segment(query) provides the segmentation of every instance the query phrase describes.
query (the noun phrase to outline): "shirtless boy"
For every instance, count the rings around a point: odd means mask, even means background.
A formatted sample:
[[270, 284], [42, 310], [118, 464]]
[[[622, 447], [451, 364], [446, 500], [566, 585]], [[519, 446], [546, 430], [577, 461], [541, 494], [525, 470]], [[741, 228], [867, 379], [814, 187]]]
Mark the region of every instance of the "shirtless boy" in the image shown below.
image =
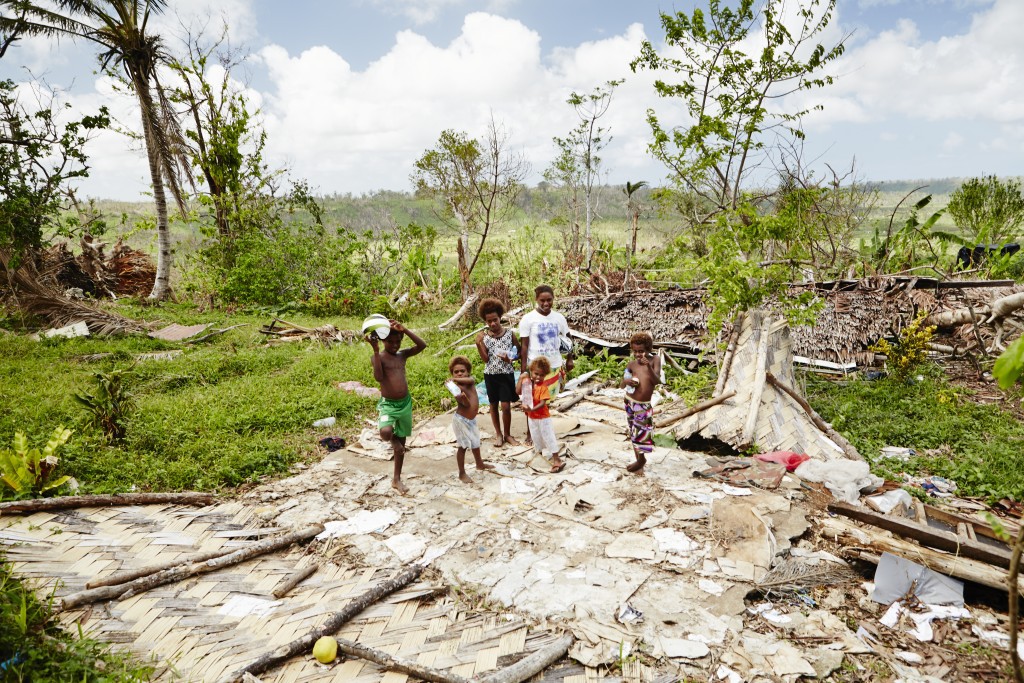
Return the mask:
[[481, 444], [480, 434], [476, 418], [479, 411], [479, 398], [476, 387], [476, 381], [471, 373], [472, 369], [469, 359], [464, 356], [456, 356], [450, 361], [449, 368], [452, 380], [462, 392], [455, 396], [457, 406], [452, 425], [457, 444], [456, 456], [460, 480], [465, 483], [473, 483], [465, 469], [465, 455], [467, 449], [471, 449], [474, 456], [477, 470], [484, 471], [495, 468], [482, 460], [480, 448]]
[[653, 353], [653, 340], [650, 334], [643, 332], [632, 334], [630, 341], [630, 347], [633, 359], [627, 366], [622, 384], [626, 388], [625, 405], [629, 437], [633, 447], [636, 461], [625, 468], [630, 472], [640, 472], [646, 464], [646, 455], [653, 450], [653, 408], [651, 401], [655, 387], [660, 383], [661, 370], [659, 357]]
[[[384, 351], [380, 352], [380, 341], [374, 332], [364, 338], [373, 348], [372, 362], [374, 378], [380, 385], [382, 398], [378, 405], [380, 438], [391, 444], [394, 455], [394, 471], [392, 487], [404, 495], [409, 491], [400, 479], [404, 458], [406, 440], [412, 430], [412, 402], [406, 376], [406, 360], [423, 351], [427, 345], [420, 337], [396, 320], [390, 320], [390, 332], [383, 341]], [[400, 349], [405, 334], [415, 344], [411, 349]]]

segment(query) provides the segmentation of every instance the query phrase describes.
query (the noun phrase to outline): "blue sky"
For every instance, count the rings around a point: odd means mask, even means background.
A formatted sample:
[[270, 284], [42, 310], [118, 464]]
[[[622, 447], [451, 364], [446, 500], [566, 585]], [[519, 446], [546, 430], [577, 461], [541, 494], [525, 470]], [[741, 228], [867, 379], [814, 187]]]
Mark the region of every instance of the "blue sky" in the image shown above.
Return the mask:
[[[551, 136], [565, 136], [576, 118], [564, 101], [572, 90], [586, 92], [608, 79], [626, 77], [603, 121], [614, 136], [604, 154], [608, 182], [663, 181], [666, 171], [645, 152], [650, 134], [643, 115], [650, 106], [667, 120], [683, 123], [678, 104], [655, 98], [649, 74], [632, 75], [627, 67], [643, 39], [662, 42], [659, 11], [691, 11], [694, 1], [602, 0], [280, 0], [170, 0], [171, 12], [156, 24], [173, 49], [182, 26], [230, 24], [232, 42], [251, 53], [245, 70], [235, 73], [251, 100], [261, 107], [271, 163], [287, 166], [325, 194], [408, 188], [413, 161], [448, 127], [481, 136], [491, 116], [508, 130], [511, 145], [529, 158], [534, 183], [555, 154]], [[836, 67], [837, 83], [800, 102], [825, 106], [805, 119], [805, 160], [824, 172], [826, 163], [839, 171], [855, 161], [860, 177], [875, 180], [1024, 174], [1024, 50], [1018, 27], [1024, 26], [1024, 0], [840, 0], [827, 39], [849, 35], [846, 53]], [[113, 92], [109, 81], [97, 75], [91, 46], [34, 39], [11, 49], [0, 64], [0, 75], [30, 85], [39, 76], [58, 89], [74, 111], [88, 111], [106, 103], [127, 127], [137, 126], [138, 114], [131, 99]], [[137, 200], [147, 188], [146, 164], [137, 144], [116, 133], [105, 133], [90, 145], [95, 169], [81, 191], [92, 196]]]

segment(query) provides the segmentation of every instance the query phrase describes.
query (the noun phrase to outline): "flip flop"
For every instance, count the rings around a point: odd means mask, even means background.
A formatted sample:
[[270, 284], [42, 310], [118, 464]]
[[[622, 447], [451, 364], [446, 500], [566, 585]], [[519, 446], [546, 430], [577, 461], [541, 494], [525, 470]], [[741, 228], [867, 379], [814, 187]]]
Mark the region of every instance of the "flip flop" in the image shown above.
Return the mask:
[[549, 473], [559, 473], [565, 468], [566, 464], [564, 460], [557, 465], [553, 465]]

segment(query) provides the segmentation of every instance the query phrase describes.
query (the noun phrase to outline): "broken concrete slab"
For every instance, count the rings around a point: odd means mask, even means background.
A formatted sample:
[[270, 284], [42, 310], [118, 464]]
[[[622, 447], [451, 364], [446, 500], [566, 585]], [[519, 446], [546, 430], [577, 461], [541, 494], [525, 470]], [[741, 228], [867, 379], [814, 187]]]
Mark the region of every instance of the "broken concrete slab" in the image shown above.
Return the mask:
[[652, 560], [656, 557], [654, 539], [647, 534], [631, 533], [622, 533], [610, 544], [605, 548], [605, 554], [611, 558], [626, 558], [644, 560]]

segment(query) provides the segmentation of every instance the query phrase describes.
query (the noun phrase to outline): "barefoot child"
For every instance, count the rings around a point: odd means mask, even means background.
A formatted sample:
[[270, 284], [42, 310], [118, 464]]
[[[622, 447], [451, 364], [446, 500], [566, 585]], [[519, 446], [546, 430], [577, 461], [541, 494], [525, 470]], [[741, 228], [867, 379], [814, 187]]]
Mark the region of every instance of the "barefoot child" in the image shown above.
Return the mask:
[[511, 404], [517, 400], [515, 368], [512, 363], [519, 355], [519, 342], [513, 330], [502, 327], [501, 318], [505, 312], [504, 306], [497, 299], [489, 298], [481, 302], [478, 311], [487, 328], [476, 337], [476, 345], [481, 358], [485, 362], [484, 379], [490, 407], [490, 415], [495, 435], [495, 446], [500, 448], [507, 443], [515, 447], [519, 443], [510, 435], [511, 423]]
[[[379, 351], [379, 339], [375, 332], [364, 337], [373, 349], [372, 361], [374, 378], [380, 385], [382, 398], [378, 405], [380, 438], [391, 444], [394, 455], [394, 471], [392, 487], [404, 495], [409, 491], [400, 479], [404, 458], [406, 438], [412, 434], [412, 402], [406, 377], [406, 360], [422, 351], [428, 346], [420, 337], [397, 321], [390, 320], [390, 331], [383, 342], [384, 352]], [[402, 350], [401, 344], [406, 334], [414, 344], [413, 348]]]
[[480, 451], [481, 439], [476, 417], [479, 410], [479, 399], [476, 387], [476, 382], [471, 373], [472, 369], [469, 359], [463, 356], [455, 356], [450, 362], [449, 367], [452, 382], [461, 390], [455, 397], [457, 407], [452, 424], [458, 448], [456, 454], [460, 480], [467, 484], [473, 482], [465, 470], [465, 455], [467, 449], [471, 449], [474, 456], [477, 470], [484, 471], [495, 468], [482, 460]]
[[642, 332], [631, 335], [630, 348], [634, 359], [627, 366], [622, 384], [626, 391], [625, 406], [629, 436], [637, 460], [626, 467], [628, 472], [640, 472], [646, 464], [646, 455], [653, 450], [653, 408], [651, 401], [654, 389], [660, 382], [660, 358], [652, 352], [653, 340], [650, 334]]
[[523, 407], [528, 419], [528, 425], [535, 451], [540, 453], [550, 460], [552, 473], [560, 472], [566, 464], [558, 456], [559, 447], [554, 432], [548, 404], [551, 397], [549, 387], [545, 380], [551, 372], [550, 364], [545, 357], [541, 356], [529, 364], [529, 373], [521, 373], [517, 386], [517, 392], [522, 392], [524, 381], [528, 379], [532, 382], [532, 408]]

